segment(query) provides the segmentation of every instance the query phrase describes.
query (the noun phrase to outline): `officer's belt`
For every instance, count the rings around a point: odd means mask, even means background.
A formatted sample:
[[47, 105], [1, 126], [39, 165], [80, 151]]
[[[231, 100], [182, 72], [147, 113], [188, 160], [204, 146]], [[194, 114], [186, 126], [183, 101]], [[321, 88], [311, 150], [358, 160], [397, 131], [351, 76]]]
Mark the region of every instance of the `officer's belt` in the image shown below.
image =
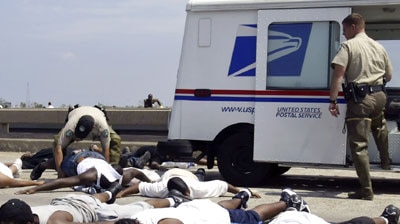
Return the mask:
[[377, 92], [384, 91], [384, 86], [382, 85], [374, 85], [372, 86], [368, 86], [368, 89], [369, 93], [373, 93]]

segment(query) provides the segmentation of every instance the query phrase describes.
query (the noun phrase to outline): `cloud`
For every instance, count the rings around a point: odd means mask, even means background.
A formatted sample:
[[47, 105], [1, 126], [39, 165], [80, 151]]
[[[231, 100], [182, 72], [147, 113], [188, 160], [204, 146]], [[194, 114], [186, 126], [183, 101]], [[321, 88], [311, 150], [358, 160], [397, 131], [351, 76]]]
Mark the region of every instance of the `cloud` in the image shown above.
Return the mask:
[[73, 60], [77, 57], [76, 56], [73, 52], [67, 51], [69, 52], [65, 52], [60, 55], [63, 60], [68, 61]]

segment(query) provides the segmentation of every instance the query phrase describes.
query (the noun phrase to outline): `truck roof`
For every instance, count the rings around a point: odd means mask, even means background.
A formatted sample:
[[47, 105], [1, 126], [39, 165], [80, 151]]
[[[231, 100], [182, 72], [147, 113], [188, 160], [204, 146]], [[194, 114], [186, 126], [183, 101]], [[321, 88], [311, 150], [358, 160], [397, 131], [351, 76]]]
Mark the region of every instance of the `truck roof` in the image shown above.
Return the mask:
[[203, 11], [226, 10], [246, 10], [255, 9], [274, 9], [297, 8], [304, 8], [327, 7], [342, 7], [365, 6], [375, 6], [380, 5], [388, 7], [395, 7], [398, 11], [400, 3], [399, 0], [189, 0], [186, 10], [191, 11]]

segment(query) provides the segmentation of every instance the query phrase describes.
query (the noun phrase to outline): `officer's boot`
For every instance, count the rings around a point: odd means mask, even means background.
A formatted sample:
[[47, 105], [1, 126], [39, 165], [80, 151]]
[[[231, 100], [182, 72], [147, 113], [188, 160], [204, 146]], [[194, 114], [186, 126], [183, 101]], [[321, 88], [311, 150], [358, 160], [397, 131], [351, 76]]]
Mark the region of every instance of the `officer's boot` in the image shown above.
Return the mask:
[[391, 168], [391, 160], [389, 154], [388, 133], [386, 122], [385, 118], [384, 118], [383, 114], [378, 117], [373, 119], [371, 124], [371, 128], [377, 148], [379, 152], [381, 161], [381, 165], [382, 169], [386, 170], [390, 170]]
[[362, 189], [354, 193], [348, 193], [349, 198], [356, 199], [373, 200], [373, 195], [372, 184], [370, 174], [370, 168], [368, 152], [368, 143], [369, 133], [371, 126], [371, 119], [359, 119], [349, 119], [346, 121], [348, 132], [348, 139], [356, 172], [359, 178], [359, 181]]

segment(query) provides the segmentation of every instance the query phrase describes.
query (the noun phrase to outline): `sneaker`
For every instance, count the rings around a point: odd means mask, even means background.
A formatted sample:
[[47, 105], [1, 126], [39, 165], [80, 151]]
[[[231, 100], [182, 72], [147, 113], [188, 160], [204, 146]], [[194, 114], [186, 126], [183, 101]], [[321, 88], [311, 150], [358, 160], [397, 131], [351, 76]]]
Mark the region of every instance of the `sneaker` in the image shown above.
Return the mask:
[[201, 168], [198, 169], [193, 173], [198, 177], [199, 181], [204, 181], [205, 179], [205, 169]]
[[302, 200], [301, 196], [300, 196], [296, 194], [290, 196], [288, 201], [287, 204], [286, 210], [295, 210], [300, 211], [300, 207], [301, 207]]
[[44, 168], [42, 163], [45, 161], [41, 161], [43, 162], [40, 162], [37, 166], [32, 169], [30, 176], [31, 180], [36, 180], [40, 178], [42, 174], [45, 170], [45, 168]]
[[122, 149], [121, 154], [126, 154], [130, 152], [130, 148], [127, 146], [126, 146]]
[[306, 202], [303, 198], [302, 203], [300, 207], [300, 211], [304, 212], [311, 213], [310, 207], [309, 206], [307, 202]]
[[387, 219], [388, 220], [388, 224], [397, 224], [399, 220], [400, 210], [396, 206], [392, 205], [388, 205], [384, 210], [381, 216]]
[[[150, 159], [151, 157], [151, 153], [148, 151], [146, 151], [143, 155], [138, 158], [135, 159], [133, 164], [132, 165], [133, 167], [137, 167], [138, 168], [143, 169], [146, 164]], [[132, 160], [131, 162], [133, 162]]]
[[16, 167], [17, 169], [17, 171], [14, 175], [13, 173], [14, 178], [19, 178], [22, 172], [22, 160], [19, 158], [15, 160], [12, 165]]
[[128, 156], [123, 154], [120, 156], [119, 165], [123, 168], [129, 167], [128, 166]]
[[284, 201], [287, 205], [289, 201], [291, 196], [294, 195], [298, 194], [295, 192], [290, 188], [284, 188], [281, 193], [281, 196], [280, 201]]
[[250, 190], [250, 189], [246, 188], [248, 189], [244, 189], [240, 191], [235, 195], [231, 198], [233, 199], [237, 198], [241, 199], [241, 203], [238, 207], [238, 209], [242, 208], [246, 209], [247, 207], [247, 202], [250, 196], [251, 198], [252, 194]]
[[175, 189], [173, 189], [169, 191], [168, 196], [168, 197], [173, 199], [175, 203], [174, 206], [174, 207], [178, 207], [181, 203], [191, 201], [193, 200], [189, 197], [184, 195], [179, 191]]
[[287, 210], [295, 210], [303, 212], [311, 213], [310, 208], [306, 202], [304, 201], [300, 195], [294, 194], [295, 195], [291, 195], [287, 204]]
[[353, 199], [371, 200], [373, 200], [373, 196], [374, 197], [373, 193], [364, 193], [360, 191], [355, 191], [357, 192], [348, 193], [348, 198]]
[[112, 196], [106, 203], [108, 204], [112, 204], [114, 203], [116, 199], [116, 195], [122, 190], [122, 188], [121, 184], [116, 181], [117, 182], [113, 182], [110, 187], [105, 190], [111, 192]]
[[83, 192], [85, 193], [92, 194], [96, 194], [97, 192], [96, 188], [94, 186], [90, 186], [88, 187], [84, 185], [80, 185], [78, 186], [74, 186], [73, 189], [75, 191]]

